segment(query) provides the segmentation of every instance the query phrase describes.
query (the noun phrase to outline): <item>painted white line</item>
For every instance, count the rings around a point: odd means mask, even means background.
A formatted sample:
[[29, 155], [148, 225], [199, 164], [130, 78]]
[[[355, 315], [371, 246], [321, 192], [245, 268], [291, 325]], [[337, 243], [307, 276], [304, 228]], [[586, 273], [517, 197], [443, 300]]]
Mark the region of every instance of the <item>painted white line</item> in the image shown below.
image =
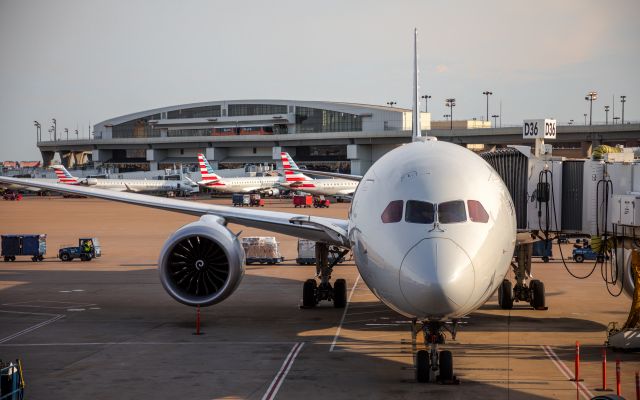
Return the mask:
[[15, 338], [35, 330], [47, 325], [58, 320], [59, 319], [64, 318], [64, 315], [57, 315], [45, 321], [25, 329], [21, 331], [9, 336], [2, 339], [0, 339], [0, 344], [7, 342]]
[[340, 335], [341, 329], [343, 324], [353, 295], [356, 287], [357, 286], [360, 279], [360, 275], [359, 274], [352, 288], [348, 299], [342, 316], [331, 346], [329, 350], [329, 352], [333, 352], [336, 345], [336, 343]]
[[295, 344], [286, 358], [281, 367], [262, 398], [262, 400], [270, 400], [274, 399], [280, 387], [284, 381], [296, 358], [304, 344], [304, 342], [300, 342]]
[[553, 362], [556, 367], [568, 380], [573, 386], [579, 385], [580, 393], [582, 397], [586, 400], [592, 399], [594, 396], [584, 384], [583, 382], [570, 381], [575, 378], [575, 377], [572, 371], [561, 361], [557, 355], [550, 346], [546, 345], [542, 345], [541, 347], [549, 359]]

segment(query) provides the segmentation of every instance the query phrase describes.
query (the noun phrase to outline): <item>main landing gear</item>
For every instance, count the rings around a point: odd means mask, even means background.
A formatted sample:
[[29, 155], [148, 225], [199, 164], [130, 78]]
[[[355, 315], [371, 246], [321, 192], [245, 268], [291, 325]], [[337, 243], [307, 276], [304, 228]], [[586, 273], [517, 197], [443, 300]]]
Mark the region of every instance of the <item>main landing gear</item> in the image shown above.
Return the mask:
[[[438, 351], [438, 344], [445, 344], [445, 330], [450, 332], [454, 340], [456, 335], [457, 321], [454, 321], [451, 329], [441, 321], [428, 321], [420, 323], [414, 319], [412, 322], [412, 347], [417, 381], [422, 383], [435, 382], [443, 384], [459, 384], [459, 381], [453, 373], [453, 359], [451, 351], [447, 350]], [[424, 342], [428, 349], [417, 351], [417, 335], [421, 330], [424, 335]]]
[[[341, 250], [334, 248], [330, 248], [329, 244], [317, 242], [315, 247], [316, 257], [316, 276], [320, 281], [319, 285], [316, 279], [309, 279], [304, 282], [303, 287], [303, 301], [302, 308], [314, 308], [321, 300], [333, 301], [335, 308], [342, 308], [346, 307], [347, 297], [346, 281], [343, 279], [336, 279], [333, 286], [330, 284], [331, 275], [333, 268], [348, 252], [348, 250]], [[329, 262], [329, 254], [332, 253], [332, 260]]]
[[533, 247], [532, 243], [517, 245], [516, 252], [516, 261], [512, 264], [516, 280], [516, 285], [512, 288], [511, 281], [504, 279], [498, 290], [498, 300], [499, 304], [502, 309], [512, 309], [514, 301], [526, 301], [536, 310], [547, 310], [545, 302], [545, 292], [544, 283], [535, 279], [531, 280], [527, 287], [526, 281], [531, 274], [531, 259]]

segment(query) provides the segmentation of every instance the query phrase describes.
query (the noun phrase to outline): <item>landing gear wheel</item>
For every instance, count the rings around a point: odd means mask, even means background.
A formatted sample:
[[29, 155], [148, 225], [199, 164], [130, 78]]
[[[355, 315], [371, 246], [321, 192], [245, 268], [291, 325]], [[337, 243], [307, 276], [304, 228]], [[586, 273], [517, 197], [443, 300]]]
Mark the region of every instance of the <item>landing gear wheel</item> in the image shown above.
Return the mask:
[[334, 284], [333, 291], [333, 300], [335, 308], [345, 308], [347, 300], [346, 290], [347, 292], [346, 285], [346, 281], [343, 279], [337, 279]]
[[416, 353], [416, 380], [421, 383], [425, 383], [429, 382], [430, 374], [430, 368], [429, 353], [425, 350], [421, 350]]
[[454, 378], [453, 371], [453, 361], [452, 354], [449, 350], [444, 350], [439, 352], [439, 370], [440, 374], [439, 376], [439, 380], [444, 383], [448, 383], [453, 382]]
[[315, 279], [309, 279], [304, 282], [303, 287], [303, 308], [311, 308], [315, 307], [317, 303], [316, 298], [317, 284]]
[[513, 309], [512, 286], [511, 282], [505, 279], [500, 286], [498, 290], [498, 298], [499, 304], [502, 309]]
[[543, 282], [536, 280], [532, 280], [530, 284], [531, 296], [532, 296], [531, 303], [532, 307], [537, 310], [542, 310], [546, 309], [545, 300], [545, 290]]

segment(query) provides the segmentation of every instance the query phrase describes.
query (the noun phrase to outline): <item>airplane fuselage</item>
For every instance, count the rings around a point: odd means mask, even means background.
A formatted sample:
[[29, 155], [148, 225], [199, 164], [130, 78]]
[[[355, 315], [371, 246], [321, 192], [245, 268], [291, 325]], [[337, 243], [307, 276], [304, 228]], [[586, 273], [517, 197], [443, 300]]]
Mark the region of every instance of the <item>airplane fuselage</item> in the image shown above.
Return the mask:
[[202, 181], [198, 182], [199, 185], [208, 188], [224, 193], [245, 193], [265, 191], [273, 188], [281, 181], [281, 177], [275, 176], [264, 176], [262, 177], [247, 177], [225, 178], [214, 181]]
[[291, 189], [305, 192], [316, 195], [350, 195], [354, 193], [358, 185], [358, 181], [336, 178], [338, 179], [315, 179], [308, 181], [301, 181], [298, 183], [293, 183], [289, 185]]
[[516, 238], [516, 222], [515, 211], [508, 190], [493, 168], [481, 158], [463, 147], [445, 142], [425, 141], [404, 145], [386, 154], [372, 166], [363, 178], [352, 202], [349, 218], [349, 237], [356, 264], [363, 279], [376, 296], [389, 307], [406, 316], [423, 320], [442, 320], [459, 318], [480, 307], [497, 289], [507, 272], [512, 259]]

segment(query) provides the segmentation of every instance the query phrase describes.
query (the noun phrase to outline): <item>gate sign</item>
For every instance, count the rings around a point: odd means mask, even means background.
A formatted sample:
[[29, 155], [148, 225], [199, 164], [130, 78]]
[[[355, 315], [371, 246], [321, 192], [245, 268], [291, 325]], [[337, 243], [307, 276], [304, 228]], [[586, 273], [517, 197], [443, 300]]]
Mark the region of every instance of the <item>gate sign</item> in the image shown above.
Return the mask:
[[524, 120], [523, 129], [522, 133], [524, 139], [535, 139], [539, 138], [550, 139], [556, 139], [556, 120], [552, 119], [537, 119], [535, 120]]

